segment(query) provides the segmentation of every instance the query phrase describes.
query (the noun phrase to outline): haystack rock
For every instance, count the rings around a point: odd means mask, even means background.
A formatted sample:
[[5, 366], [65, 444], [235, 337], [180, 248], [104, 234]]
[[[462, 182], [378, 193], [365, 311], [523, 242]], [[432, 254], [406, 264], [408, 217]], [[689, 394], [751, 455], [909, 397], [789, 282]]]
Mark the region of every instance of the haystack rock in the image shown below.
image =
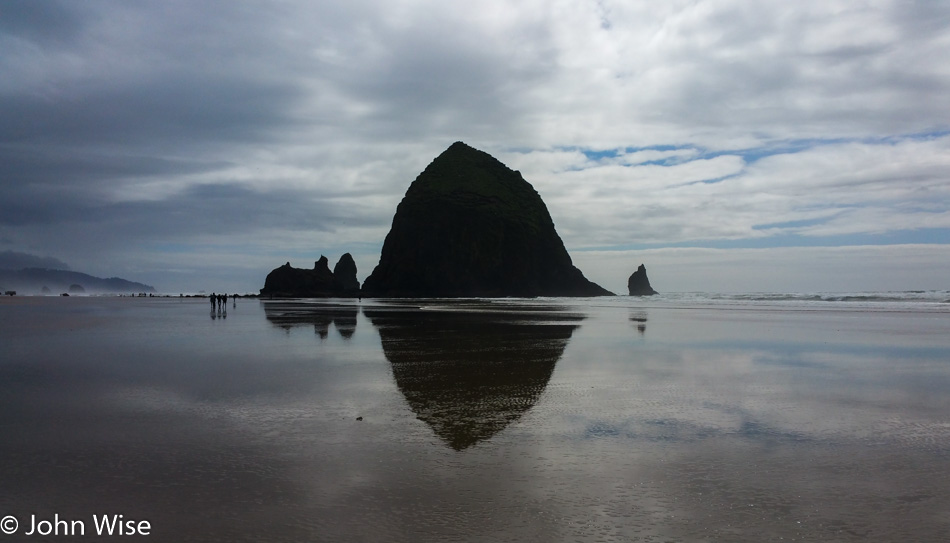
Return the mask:
[[[359, 292], [359, 284], [356, 280], [356, 267], [351, 256], [347, 252], [335, 268], [341, 270], [342, 279], [338, 279], [334, 273], [330, 271], [327, 258], [321, 255], [320, 259], [316, 261], [313, 269], [304, 269], [292, 267], [289, 262], [273, 270], [266, 276], [264, 288], [259, 291], [262, 296], [279, 297], [335, 297], [358, 296]], [[355, 281], [355, 288], [350, 280]]]
[[523, 177], [488, 154], [457, 141], [434, 160], [412, 183], [397, 209], [383, 246], [380, 261], [363, 286], [363, 295], [397, 297], [471, 297], [596, 296], [613, 294], [589, 280], [575, 267], [554, 227], [552, 219], [540, 196]]
[[650, 285], [646, 272], [645, 266], [641, 264], [636, 271], [632, 274], [628, 280], [628, 290], [630, 296], [645, 296], [658, 294]]

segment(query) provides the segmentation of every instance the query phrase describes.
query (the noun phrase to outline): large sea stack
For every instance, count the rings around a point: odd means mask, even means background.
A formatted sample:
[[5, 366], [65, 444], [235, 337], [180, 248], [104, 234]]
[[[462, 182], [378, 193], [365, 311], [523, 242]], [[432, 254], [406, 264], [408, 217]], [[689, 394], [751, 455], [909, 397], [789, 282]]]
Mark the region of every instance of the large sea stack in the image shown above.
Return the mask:
[[554, 227], [550, 214], [539, 195], [523, 177], [488, 154], [457, 141], [434, 160], [413, 182], [396, 210], [391, 229], [385, 240], [379, 263], [363, 285], [363, 295], [390, 297], [475, 297], [594, 296], [613, 294], [589, 280], [575, 267]]
[[628, 280], [628, 291], [630, 296], [648, 296], [658, 294], [650, 285], [646, 272], [645, 266], [641, 264], [636, 271], [632, 274]]

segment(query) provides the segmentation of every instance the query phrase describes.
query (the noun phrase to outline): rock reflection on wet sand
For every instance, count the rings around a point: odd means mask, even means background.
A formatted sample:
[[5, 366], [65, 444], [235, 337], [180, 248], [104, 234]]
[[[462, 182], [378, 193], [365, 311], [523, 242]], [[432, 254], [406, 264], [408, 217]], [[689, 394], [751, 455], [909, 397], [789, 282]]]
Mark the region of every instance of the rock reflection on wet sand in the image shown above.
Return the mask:
[[342, 338], [349, 339], [353, 335], [357, 322], [357, 317], [359, 310], [356, 306], [347, 303], [335, 304], [308, 304], [277, 301], [279, 302], [270, 302], [264, 305], [265, 316], [270, 322], [287, 331], [293, 327], [305, 324], [312, 325], [316, 334], [323, 339], [328, 338], [330, 326], [333, 325]]
[[471, 312], [453, 306], [426, 310], [404, 307], [371, 309], [364, 312], [379, 332], [384, 354], [391, 364], [395, 382], [415, 414], [454, 450], [462, 450], [495, 435], [533, 406], [544, 389], [577, 324], [583, 318], [551, 309], [547, 312], [510, 308], [506, 310]]
[[634, 300], [445, 302], [311, 301], [245, 302], [213, 321], [201, 301], [75, 298], [0, 300], [0, 515], [87, 518], [108, 512], [151, 521], [151, 541], [836, 541], [949, 541], [950, 531], [950, 313], [704, 309], [648, 306]]

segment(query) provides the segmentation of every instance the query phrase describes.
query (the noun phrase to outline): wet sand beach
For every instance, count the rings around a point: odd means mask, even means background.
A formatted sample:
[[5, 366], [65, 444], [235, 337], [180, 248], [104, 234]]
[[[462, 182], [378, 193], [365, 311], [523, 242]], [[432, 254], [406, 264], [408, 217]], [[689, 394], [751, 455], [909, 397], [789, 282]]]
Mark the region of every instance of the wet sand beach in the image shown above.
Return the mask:
[[16, 517], [19, 531], [9, 541], [68, 541], [77, 535], [24, 535], [33, 519], [78, 519], [94, 535], [93, 514], [149, 521], [150, 534], [123, 538], [134, 541], [752, 541], [950, 541], [950, 306], [778, 301], [727, 303], [625, 298], [444, 301], [240, 300], [223, 315], [210, 314], [204, 298], [4, 297], [0, 302], [0, 517]]

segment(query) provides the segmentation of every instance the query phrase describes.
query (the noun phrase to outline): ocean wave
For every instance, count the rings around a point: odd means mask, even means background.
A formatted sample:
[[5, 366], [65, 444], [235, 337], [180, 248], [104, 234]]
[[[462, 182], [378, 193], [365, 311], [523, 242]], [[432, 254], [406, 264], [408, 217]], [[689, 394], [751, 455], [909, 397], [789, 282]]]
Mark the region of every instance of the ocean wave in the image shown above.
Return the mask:
[[727, 304], [772, 304], [813, 305], [827, 306], [834, 305], [846, 306], [873, 305], [895, 306], [899, 305], [918, 306], [922, 304], [950, 304], [950, 291], [942, 290], [909, 290], [904, 291], [870, 292], [820, 292], [798, 293], [712, 293], [698, 292], [662, 294], [660, 298], [673, 302], [685, 302]]

